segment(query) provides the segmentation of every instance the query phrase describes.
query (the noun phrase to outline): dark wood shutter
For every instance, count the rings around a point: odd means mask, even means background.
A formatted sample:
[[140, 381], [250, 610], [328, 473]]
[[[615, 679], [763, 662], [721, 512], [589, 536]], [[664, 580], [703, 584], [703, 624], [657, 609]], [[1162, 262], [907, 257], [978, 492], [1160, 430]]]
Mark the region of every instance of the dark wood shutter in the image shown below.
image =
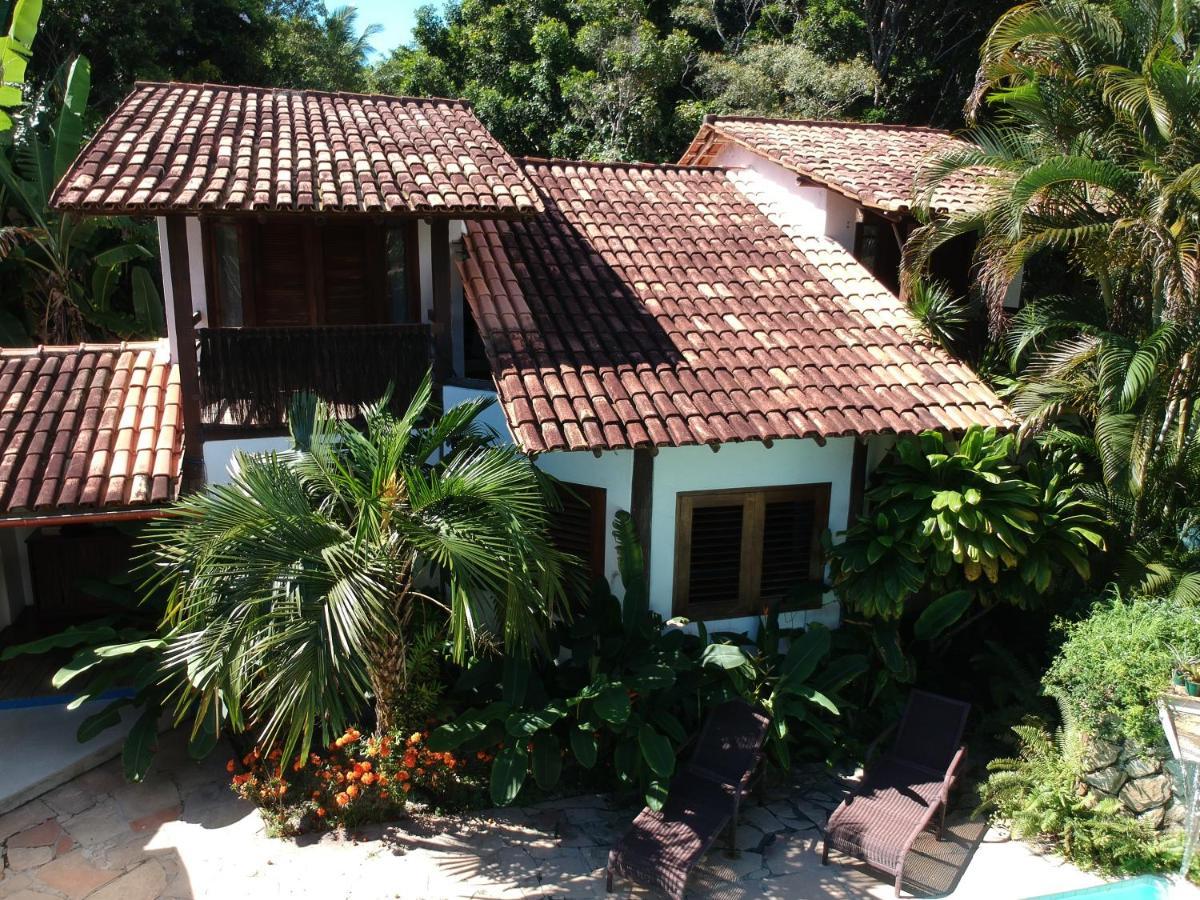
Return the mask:
[[592, 579], [604, 576], [604, 537], [606, 506], [606, 491], [602, 488], [560, 481], [558, 494], [562, 508], [552, 514], [550, 537], [557, 548], [578, 558], [583, 562], [585, 570]]
[[810, 604], [824, 571], [819, 537], [828, 524], [829, 484], [813, 484], [787, 487], [683, 493], [677, 499], [674, 614], [697, 618], [715, 618], [761, 614], [774, 604], [792, 608]]
[[312, 324], [309, 284], [309, 256], [306, 246], [306, 226], [301, 223], [272, 222], [259, 225], [255, 230], [255, 319], [253, 324], [259, 326], [300, 326]]
[[323, 324], [338, 325], [373, 324], [381, 322], [376, 281], [384, 274], [380, 270], [383, 264], [381, 249], [375, 246], [381, 235], [379, 229], [366, 224], [330, 223], [320, 227], [323, 289]]

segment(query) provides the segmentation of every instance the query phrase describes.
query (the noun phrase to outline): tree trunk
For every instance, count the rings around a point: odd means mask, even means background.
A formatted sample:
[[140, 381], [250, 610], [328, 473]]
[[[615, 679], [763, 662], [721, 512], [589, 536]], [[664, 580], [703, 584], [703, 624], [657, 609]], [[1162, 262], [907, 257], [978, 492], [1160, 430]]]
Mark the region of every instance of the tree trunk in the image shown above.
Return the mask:
[[375, 697], [374, 704], [376, 716], [376, 734], [383, 735], [395, 727], [395, 709], [407, 687], [407, 676], [406, 653], [407, 649], [406, 628], [411, 611], [410, 599], [412, 562], [408, 561], [398, 582], [399, 586], [391, 611], [390, 624], [378, 637], [370, 655], [369, 677]]

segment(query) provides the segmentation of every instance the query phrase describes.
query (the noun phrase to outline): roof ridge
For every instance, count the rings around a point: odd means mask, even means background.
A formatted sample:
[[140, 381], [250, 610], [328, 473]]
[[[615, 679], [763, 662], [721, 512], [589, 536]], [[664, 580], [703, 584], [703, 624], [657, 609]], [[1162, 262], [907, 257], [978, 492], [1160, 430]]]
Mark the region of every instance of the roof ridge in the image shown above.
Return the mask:
[[441, 103], [452, 104], [473, 110], [473, 104], [465, 98], [453, 98], [433, 96], [421, 97], [402, 95], [394, 95], [376, 92], [328, 91], [306, 88], [293, 88], [278, 86], [235, 85], [211, 82], [136, 80], [133, 88], [152, 87], [211, 89], [277, 94], [282, 93], [332, 97], [360, 98], [393, 102], [435, 104]]
[[75, 344], [41, 344], [30, 347], [0, 347], [0, 358], [16, 358], [28, 356], [63, 355], [76, 352], [101, 352], [105, 351], [122, 352], [130, 350], [149, 350], [158, 349], [166, 344], [167, 338], [159, 338], [131, 341], [107, 342], [82, 342]]
[[819, 127], [844, 127], [868, 130], [880, 130], [920, 132], [951, 136], [954, 134], [949, 130], [926, 125], [916, 125], [901, 123], [876, 123], [851, 120], [821, 119], [800, 119], [781, 117], [726, 115], [716, 115], [710, 114], [705, 117], [703, 124], [716, 126], [721, 122], [746, 122], [768, 124], [800, 125]]
[[702, 165], [665, 162], [633, 161], [610, 161], [571, 159], [552, 157], [516, 156], [516, 161], [521, 165], [531, 165], [541, 167], [551, 165], [566, 165], [590, 167], [603, 167], [641, 169], [649, 170], [658, 169], [681, 171], [727, 172], [732, 168], [743, 168], [718, 165]]

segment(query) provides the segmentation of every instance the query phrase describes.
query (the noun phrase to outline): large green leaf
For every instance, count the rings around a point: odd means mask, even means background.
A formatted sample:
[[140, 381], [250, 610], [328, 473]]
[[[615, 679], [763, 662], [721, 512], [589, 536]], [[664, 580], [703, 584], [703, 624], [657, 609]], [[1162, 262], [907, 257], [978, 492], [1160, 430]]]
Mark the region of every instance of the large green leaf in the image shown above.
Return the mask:
[[669, 739], [656, 731], [649, 723], [642, 725], [638, 732], [638, 742], [643, 758], [651, 770], [657, 775], [663, 778], [668, 778], [674, 773], [675, 765], [675, 758], [673, 748]]
[[931, 603], [920, 615], [914, 624], [914, 636], [922, 640], [930, 640], [938, 636], [960, 619], [970, 606], [974, 597], [974, 592], [968, 589], [961, 589], [946, 594]]
[[77, 742], [86, 743], [105, 731], [120, 724], [120, 709], [132, 703], [130, 699], [122, 698], [109, 703], [103, 710], [89, 716], [82, 721], [77, 731]]
[[820, 662], [829, 652], [831, 641], [830, 631], [822, 625], [812, 623], [800, 637], [792, 640], [781, 670], [781, 682], [793, 687], [797, 686], [811, 677]]
[[132, 782], [139, 782], [143, 780], [153, 760], [158, 734], [158, 726], [161, 709], [155, 704], [148, 707], [134, 724], [126, 739], [122, 754], [123, 767], [126, 778]]
[[701, 658], [702, 665], [714, 666], [726, 669], [732, 669], [740, 667], [746, 664], [748, 660], [743, 650], [738, 646], [727, 644], [713, 643], [704, 648]]
[[146, 337], [158, 337], [166, 335], [166, 327], [163, 302], [151, 274], [143, 267], [137, 266], [132, 269], [133, 304], [139, 331], [147, 332]]
[[0, 654], [0, 661], [5, 661], [20, 655], [45, 653], [51, 650], [74, 647], [83, 644], [92, 644], [115, 637], [117, 632], [110, 624], [92, 624], [94, 625], [72, 626], [63, 631], [30, 642], [5, 648]]
[[510, 745], [503, 748], [494, 759], [490, 776], [490, 797], [497, 806], [504, 806], [514, 802], [524, 783], [528, 768], [528, 757], [524, 748], [514, 745]]
[[534, 737], [531, 761], [531, 766], [535, 781], [542, 789], [549, 789], [556, 785], [560, 777], [562, 766], [561, 746], [556, 736], [549, 732], [541, 732]]
[[148, 250], [139, 244], [127, 243], [106, 250], [94, 256], [94, 262], [98, 267], [107, 268], [119, 266], [136, 259], [150, 259], [154, 255]]
[[598, 755], [598, 742], [591, 730], [581, 726], [570, 728], [569, 735], [570, 745], [575, 756], [580, 765], [587, 769], [593, 768], [596, 763]]
[[667, 799], [668, 795], [669, 785], [667, 781], [660, 779], [651, 779], [647, 784], [644, 796], [645, 802], [648, 807], [655, 811], [661, 810]]
[[55, 184], [61, 179], [82, 148], [87, 104], [91, 83], [91, 68], [87, 58], [79, 55], [71, 65], [66, 82], [63, 103], [54, 137], [54, 158], [53, 177]]
[[601, 689], [594, 702], [595, 713], [605, 720], [615, 725], [623, 725], [628, 718], [631, 710], [631, 703], [625, 687], [619, 683], [607, 685]]

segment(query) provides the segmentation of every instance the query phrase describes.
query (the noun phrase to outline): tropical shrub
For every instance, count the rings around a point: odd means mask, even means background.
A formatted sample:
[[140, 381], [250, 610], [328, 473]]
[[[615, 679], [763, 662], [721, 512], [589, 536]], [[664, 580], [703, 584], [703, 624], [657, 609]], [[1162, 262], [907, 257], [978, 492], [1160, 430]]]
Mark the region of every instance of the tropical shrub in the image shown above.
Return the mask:
[[1132, 873], [1169, 870], [1178, 866], [1179, 849], [1170, 837], [1160, 837], [1150, 825], [1124, 814], [1120, 802], [1111, 798], [1098, 800], [1083, 788], [1081, 758], [1084, 751], [1081, 734], [1067, 716], [1068, 724], [1052, 734], [1040, 723], [1030, 722], [1013, 728], [1020, 742], [1018, 756], [992, 760], [988, 765], [989, 777], [980, 787], [981, 810], [989, 810], [1010, 827], [1014, 837], [1041, 842], [1078, 865], [1111, 873]]
[[830, 634], [820, 626], [789, 632], [779, 630], [775, 616], [765, 621], [757, 643], [748, 643], [742, 635], [709, 635], [701, 622], [691, 634], [681, 619], [666, 623], [648, 606], [643, 558], [628, 513], [619, 513], [614, 522], [625, 597], [619, 601], [602, 580], [576, 618], [554, 630], [550, 653], [536, 665], [513, 659], [480, 659], [470, 666], [453, 692], [471, 708], [434, 731], [429, 742], [431, 749], [471, 753], [498, 747], [490, 774], [491, 798], [499, 805], [513, 802], [530, 776], [540, 789], [553, 789], [563, 775], [564, 756], [606, 786], [635, 790], [655, 809], [664, 801], [680, 749], [695, 734], [709, 705], [739, 695], [773, 715], [772, 747], [775, 759], [786, 768], [789, 762], [788, 742], [815, 735], [835, 740], [830, 728], [819, 723], [820, 715], [837, 715], [834, 692], [866, 668], [862, 659], [851, 659], [815, 673], [830, 649]]
[[[402, 417], [389, 414], [386, 400], [363, 408], [364, 431], [337, 419], [329, 406], [308, 396], [297, 397], [289, 417], [295, 448], [289, 452], [238, 456], [230, 482], [181, 499], [170, 515], [148, 526], [155, 583], [169, 594], [162, 634], [167, 643], [162, 678], [174, 683], [179, 704], [213, 714], [215, 726], [252, 732], [263, 746], [281, 746], [286, 759], [318, 742], [326, 744], [361, 720], [370, 695], [377, 733], [386, 734], [396, 726], [397, 706], [408, 684], [407, 661], [414, 619], [425, 605], [445, 605], [453, 657], [464, 660], [468, 647], [484, 633], [497, 635], [508, 653], [519, 658], [542, 644], [546, 621], [562, 608], [568, 559], [552, 547], [545, 531], [550, 500], [534, 465], [514, 447], [501, 445], [475, 421], [488, 401], [469, 401], [430, 419], [431, 381], [427, 374]], [[446, 603], [434, 599], [425, 587], [441, 580]]]
[[1096, 604], [1084, 619], [1058, 625], [1066, 639], [1043, 679], [1045, 690], [1056, 698], [1082, 730], [1101, 737], [1133, 739], [1152, 749], [1162, 745], [1164, 739], [1157, 711], [1156, 696], [1169, 686], [1172, 668], [1182, 658], [1200, 658], [1200, 620], [1195, 609], [1154, 598], [1136, 596], [1128, 599], [1116, 592]]
[[901, 440], [873, 474], [873, 487], [867, 494], [871, 512], [846, 530], [844, 541], [831, 548], [833, 585], [848, 609], [886, 623], [915, 611], [914, 636], [926, 640], [942, 636], [971, 609], [1006, 604], [1027, 608], [1071, 575], [1084, 582], [1090, 575], [1089, 551], [1103, 546], [1101, 511], [1081, 494], [1076, 484], [1078, 470], [1065, 453], [1019, 460], [1017, 436], [975, 426], [967, 430], [959, 442], [933, 431]]

